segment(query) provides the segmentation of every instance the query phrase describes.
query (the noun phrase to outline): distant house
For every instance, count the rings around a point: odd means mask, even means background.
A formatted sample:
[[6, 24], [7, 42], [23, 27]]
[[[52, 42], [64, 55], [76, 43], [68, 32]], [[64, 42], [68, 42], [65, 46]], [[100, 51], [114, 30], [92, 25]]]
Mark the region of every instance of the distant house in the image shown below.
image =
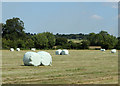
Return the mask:
[[89, 49], [94, 49], [92, 50], [96, 49], [94, 50], [100, 50], [101, 48], [101, 46], [89, 46]]

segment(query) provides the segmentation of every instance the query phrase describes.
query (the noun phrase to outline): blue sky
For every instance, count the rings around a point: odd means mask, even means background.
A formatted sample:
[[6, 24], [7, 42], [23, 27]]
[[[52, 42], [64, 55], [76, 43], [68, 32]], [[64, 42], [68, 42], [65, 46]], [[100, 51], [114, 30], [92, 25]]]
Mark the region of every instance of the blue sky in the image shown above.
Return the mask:
[[56, 33], [68, 34], [75, 33], [83, 33], [85, 34], [93, 32], [97, 33], [101, 31], [102, 30], [104, 30], [113, 35], [116, 36], [118, 35], [118, 14], [117, 3], [109, 2], [3, 2], [2, 5], [2, 20], [4, 24], [6, 20], [14, 17], [18, 17], [19, 18], [24, 22], [25, 26], [25, 30], [26, 32], [35, 33], [39, 33], [47, 31], [57, 34]]

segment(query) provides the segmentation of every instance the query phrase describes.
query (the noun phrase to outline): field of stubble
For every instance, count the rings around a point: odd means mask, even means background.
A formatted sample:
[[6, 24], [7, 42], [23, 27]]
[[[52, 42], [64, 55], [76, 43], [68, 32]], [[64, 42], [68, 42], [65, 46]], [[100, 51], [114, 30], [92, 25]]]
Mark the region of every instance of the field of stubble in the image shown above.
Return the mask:
[[[24, 66], [23, 63], [22, 58], [23, 60], [23, 56], [25, 53], [26, 52], [30, 50], [25, 50], [18, 52], [17, 51], [11, 52], [8, 50], [3, 50], [2, 53], [2, 78], [3, 84], [117, 84], [118, 82], [118, 52], [114, 54], [109, 52], [111, 51], [109, 50], [108, 50], [104, 52], [97, 50], [69, 50], [70, 54], [71, 55], [55, 55], [55, 50], [44, 50], [48, 52], [52, 55], [53, 62], [52, 60], [52, 66], [40, 66], [36, 67], [32, 66]], [[38, 51], [37, 49], [36, 53]]]

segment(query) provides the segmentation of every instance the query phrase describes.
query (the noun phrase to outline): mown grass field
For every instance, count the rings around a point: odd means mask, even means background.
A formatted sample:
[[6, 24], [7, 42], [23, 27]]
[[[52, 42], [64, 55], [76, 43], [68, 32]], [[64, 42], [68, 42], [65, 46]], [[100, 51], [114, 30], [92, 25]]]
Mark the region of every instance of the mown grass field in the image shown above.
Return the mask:
[[71, 41], [75, 43], [81, 43], [82, 40], [76, 39], [68, 39], [68, 41]]
[[23, 60], [23, 56], [27, 50], [22, 51], [18, 52], [17, 51], [11, 52], [7, 50], [3, 50], [2, 53], [2, 67], [3, 65], [2, 72], [2, 76], [3, 84], [117, 84], [118, 82], [118, 52], [114, 54], [109, 52], [111, 51], [109, 50], [108, 50], [104, 52], [97, 50], [69, 50], [70, 54], [71, 55], [55, 55], [55, 50], [47, 50], [45, 51], [49, 52], [52, 56], [53, 61], [52, 66], [40, 66], [36, 67], [32, 66], [24, 66], [23, 63], [22, 58]]

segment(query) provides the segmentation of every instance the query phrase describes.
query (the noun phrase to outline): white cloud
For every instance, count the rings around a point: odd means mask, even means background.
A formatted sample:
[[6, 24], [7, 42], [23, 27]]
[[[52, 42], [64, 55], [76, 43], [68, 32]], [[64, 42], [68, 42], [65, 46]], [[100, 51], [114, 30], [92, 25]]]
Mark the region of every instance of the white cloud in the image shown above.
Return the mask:
[[91, 18], [98, 20], [100, 20], [104, 18], [100, 16], [95, 14], [96, 15], [92, 15]]
[[112, 8], [118, 8], [118, 5], [112, 5]]
[[113, 2], [112, 4], [112, 8], [118, 8], [118, 3], [117, 2]]

